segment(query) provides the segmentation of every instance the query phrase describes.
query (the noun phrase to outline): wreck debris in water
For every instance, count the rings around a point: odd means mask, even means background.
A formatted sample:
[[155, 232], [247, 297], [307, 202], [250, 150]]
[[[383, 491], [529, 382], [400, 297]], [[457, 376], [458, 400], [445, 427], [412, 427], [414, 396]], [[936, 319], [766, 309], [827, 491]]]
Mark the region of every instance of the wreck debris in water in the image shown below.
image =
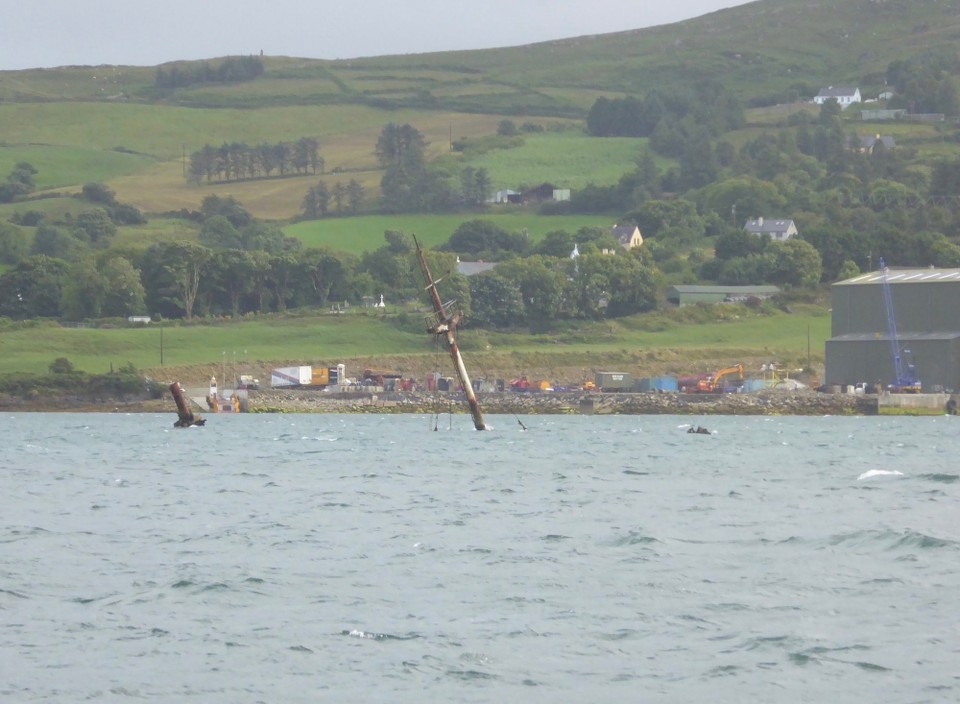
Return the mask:
[[206, 420], [200, 417], [195, 417], [193, 413], [189, 408], [182, 389], [179, 382], [172, 382], [169, 388], [176, 403], [178, 415], [178, 420], [174, 422], [174, 427], [183, 428], [194, 426], [203, 426]]
[[486, 430], [486, 426], [468, 374], [455, 339], [456, 330], [463, 317], [459, 309], [448, 316], [447, 309], [453, 302], [445, 304], [441, 301], [436, 285], [439, 281], [432, 278], [421, 247], [414, 235], [417, 255], [434, 310], [434, 314], [428, 324], [428, 331], [438, 337], [443, 336], [446, 340], [458, 379], [466, 397], [475, 428], [479, 430]]

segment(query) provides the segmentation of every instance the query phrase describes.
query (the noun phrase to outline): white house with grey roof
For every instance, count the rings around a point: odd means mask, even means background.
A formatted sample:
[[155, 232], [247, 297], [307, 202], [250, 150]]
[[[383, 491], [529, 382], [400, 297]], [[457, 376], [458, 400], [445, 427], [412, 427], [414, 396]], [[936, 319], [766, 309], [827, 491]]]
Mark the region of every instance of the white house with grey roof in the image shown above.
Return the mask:
[[845, 109], [853, 104], [862, 102], [860, 91], [858, 87], [838, 87], [830, 86], [821, 90], [817, 96], [813, 99], [814, 103], [821, 105], [831, 99], [835, 99], [841, 108]]
[[486, 262], [482, 261], [470, 262], [462, 262], [458, 255], [457, 260], [457, 272], [465, 276], [471, 276], [492, 270], [496, 267], [497, 262]]
[[797, 227], [792, 219], [770, 219], [762, 217], [746, 221], [744, 229], [748, 232], [757, 236], [765, 236], [776, 241], [785, 241], [798, 234]]
[[852, 136], [850, 139], [850, 147], [862, 153], [873, 153], [875, 149], [879, 146], [884, 149], [889, 150], [896, 148], [896, 144], [894, 136], [877, 134], [863, 137], [858, 137]]

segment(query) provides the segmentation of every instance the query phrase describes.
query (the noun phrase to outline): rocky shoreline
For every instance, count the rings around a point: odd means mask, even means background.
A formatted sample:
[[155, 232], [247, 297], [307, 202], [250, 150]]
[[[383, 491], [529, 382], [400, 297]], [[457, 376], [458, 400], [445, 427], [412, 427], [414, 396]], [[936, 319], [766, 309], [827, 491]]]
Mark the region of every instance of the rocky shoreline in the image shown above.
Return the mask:
[[[484, 414], [537, 415], [561, 414], [609, 415], [877, 415], [877, 397], [819, 393], [808, 389], [791, 391], [766, 391], [738, 394], [622, 393], [520, 393], [510, 392], [477, 394]], [[462, 396], [454, 394], [390, 393], [348, 393], [335, 394], [318, 391], [265, 389], [251, 392], [245, 405], [248, 413], [404, 413], [423, 414], [468, 412]], [[165, 394], [163, 398], [150, 400], [70, 397], [27, 399], [10, 396], [0, 396], [0, 410], [11, 412], [68, 412], [177, 413], [171, 395]], [[210, 414], [206, 409], [196, 408], [194, 412], [201, 416]]]
[[[611, 415], [675, 414], [680, 415], [876, 415], [877, 409], [876, 398], [839, 394], [824, 394], [809, 390], [767, 391], [745, 394], [615, 393], [480, 393], [477, 398], [485, 414], [541, 415], [554, 414]], [[467, 413], [462, 396], [453, 395], [401, 394], [331, 394], [319, 392], [268, 390], [251, 394], [248, 405], [249, 412], [325, 413]]]

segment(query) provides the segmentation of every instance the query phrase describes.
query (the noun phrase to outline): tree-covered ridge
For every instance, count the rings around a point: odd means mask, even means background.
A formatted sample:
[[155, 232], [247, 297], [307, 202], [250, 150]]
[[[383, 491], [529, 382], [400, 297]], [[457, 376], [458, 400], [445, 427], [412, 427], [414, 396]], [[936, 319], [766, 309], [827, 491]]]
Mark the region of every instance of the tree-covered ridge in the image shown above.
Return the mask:
[[264, 72], [264, 62], [260, 57], [249, 56], [229, 57], [214, 64], [208, 61], [192, 62], [177, 62], [170, 65], [157, 67], [153, 85], [160, 90], [170, 90], [198, 84], [215, 83], [231, 83], [252, 80], [262, 76]]

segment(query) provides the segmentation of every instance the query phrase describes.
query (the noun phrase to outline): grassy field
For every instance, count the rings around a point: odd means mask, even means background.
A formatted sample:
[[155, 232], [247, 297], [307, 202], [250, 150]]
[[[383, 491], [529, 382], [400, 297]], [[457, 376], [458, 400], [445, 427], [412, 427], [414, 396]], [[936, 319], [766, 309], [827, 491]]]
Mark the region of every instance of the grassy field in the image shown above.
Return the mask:
[[[392, 112], [345, 106], [278, 108], [255, 110], [223, 110], [136, 106], [129, 112], [112, 112], [108, 109], [122, 106], [93, 105], [88, 119], [96, 121], [112, 120], [112, 141], [156, 156], [157, 160], [144, 160], [137, 171], [104, 179], [121, 201], [131, 203], [147, 213], [158, 213], [185, 208], [196, 210], [206, 195], [234, 196], [257, 217], [272, 220], [290, 219], [300, 212], [303, 197], [310, 187], [323, 180], [331, 187], [355, 179], [362, 184], [371, 199], [376, 199], [382, 174], [373, 151], [383, 125], [390, 121], [411, 123], [426, 136], [431, 157], [450, 154], [450, 139], [494, 134], [500, 117], [488, 115], [467, 115], [450, 113]], [[251, 144], [297, 138], [317, 134], [327, 174], [223, 183], [190, 184], [184, 179], [185, 163], [183, 157], [207, 143], [217, 145], [225, 141], [244, 141]], [[51, 138], [52, 125], [39, 124], [27, 134], [25, 127], [15, 138], [37, 140]], [[91, 136], [86, 129], [69, 130], [59, 139], [82, 142]], [[139, 137], [139, 129], [153, 130], [157, 122], [168, 120], [180, 126], [175, 133], [166, 125], [147, 137]], [[48, 177], [62, 183], [71, 180], [55, 171]], [[77, 187], [90, 179], [76, 179]], [[0, 127], [0, 140], [6, 131]], [[344, 173], [330, 173], [337, 168]], [[4, 107], [0, 104], [0, 120]]]
[[647, 139], [619, 138], [597, 139], [578, 129], [525, 135], [522, 146], [510, 149], [494, 150], [468, 160], [469, 166], [486, 169], [496, 190], [507, 188], [517, 190], [549, 182], [560, 188], [581, 188], [591, 183], [598, 185], [613, 185], [626, 173], [635, 169], [637, 158], [645, 151]]
[[[66, 357], [80, 370], [97, 374], [130, 363], [158, 378], [166, 374], [184, 375], [183, 381], [196, 384], [224, 367], [248, 369], [264, 378], [274, 366], [345, 363], [398, 368], [412, 374], [435, 368], [449, 373], [449, 360], [421, 330], [414, 312], [401, 324], [389, 309], [386, 315], [358, 309], [345, 316], [311, 315], [193, 325], [152, 324], [144, 328], [89, 329], [62, 328], [53, 324], [7, 329], [0, 332], [0, 374], [43, 373], [57, 357]], [[460, 339], [466, 360], [474, 375], [512, 377], [520, 375], [591, 378], [595, 371], [615, 369], [639, 375], [698, 373], [740, 362], [757, 377], [760, 363], [777, 361], [791, 368], [806, 366], [808, 361], [815, 367], [822, 365], [824, 342], [830, 334], [830, 318], [825, 309], [808, 306], [798, 313], [757, 316], [740, 307], [718, 307], [720, 319], [705, 323], [684, 322], [683, 315], [659, 314], [598, 323], [584, 323], [554, 334], [494, 333], [464, 329]], [[163, 368], [160, 362], [162, 336]]]
[[124, 153], [108, 149], [96, 149], [72, 146], [29, 145], [25, 146], [0, 146], [0, 177], [5, 177], [18, 162], [28, 162], [38, 170], [35, 180], [38, 190], [60, 187], [81, 185], [90, 182], [102, 182], [116, 177], [135, 173], [149, 167], [154, 161], [145, 155]]
[[284, 230], [286, 235], [300, 239], [308, 247], [327, 247], [337, 251], [359, 254], [377, 249], [385, 244], [383, 233], [388, 229], [416, 235], [423, 245], [429, 248], [445, 242], [462, 223], [477, 219], [488, 220], [510, 232], [526, 232], [534, 243], [550, 231], [561, 230], [574, 233], [582, 227], [611, 227], [612, 219], [601, 216], [540, 216], [532, 212], [499, 213], [492, 211], [483, 213], [448, 215], [404, 215], [347, 217], [302, 222], [286, 226]]
[[362, 315], [344, 316], [316, 316], [278, 320], [234, 321], [201, 325], [153, 324], [147, 327], [102, 329], [84, 328], [63, 328], [54, 324], [0, 331], [0, 374], [45, 372], [51, 361], [59, 357], [67, 357], [78, 370], [99, 373], [130, 363], [141, 369], [159, 368], [162, 336], [163, 364], [170, 367], [217, 364], [236, 358], [254, 365], [270, 362], [278, 365], [323, 363], [337, 358], [384, 354], [422, 353], [429, 349], [424, 335], [403, 331], [376, 318]]
[[197, 241], [200, 227], [195, 223], [188, 220], [173, 218], [155, 218], [141, 225], [119, 227], [113, 244], [121, 248], [134, 247], [145, 248], [157, 243], [184, 240]]
[[[186, 108], [163, 105], [64, 102], [35, 104], [0, 104], [0, 141], [9, 144], [45, 144], [71, 146], [106, 150], [119, 146], [163, 160], [179, 160], [185, 148], [188, 154], [208, 143], [218, 145], [226, 141], [242, 141], [251, 144], [299, 139], [304, 136], [324, 137], [365, 131], [374, 135], [368, 147], [372, 154], [377, 135], [385, 122], [408, 122], [415, 125], [432, 120], [440, 127], [436, 134], [446, 137], [448, 120], [434, 114], [428, 116], [418, 111], [403, 111], [387, 114], [381, 110], [351, 105], [272, 107], [251, 110]], [[495, 124], [495, 120], [487, 116], [486, 124]]]
[[6, 204], [0, 204], [0, 218], [8, 219], [16, 213], [24, 214], [28, 211], [37, 211], [43, 213], [47, 222], [55, 222], [62, 221], [67, 214], [74, 216], [97, 207], [95, 204], [67, 195], [55, 197], [51, 197]]

